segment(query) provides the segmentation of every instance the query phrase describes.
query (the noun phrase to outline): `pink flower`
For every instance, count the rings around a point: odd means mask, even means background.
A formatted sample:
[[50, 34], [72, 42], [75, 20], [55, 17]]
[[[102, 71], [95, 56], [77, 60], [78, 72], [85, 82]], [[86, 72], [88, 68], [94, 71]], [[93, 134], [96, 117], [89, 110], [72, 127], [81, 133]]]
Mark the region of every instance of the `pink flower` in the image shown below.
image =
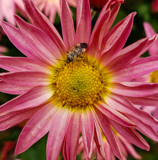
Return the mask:
[[153, 0], [152, 5], [152, 11], [154, 12], [158, 12], [158, 0]]
[[14, 16], [16, 12], [17, 8], [18, 9], [22, 11], [24, 10], [22, 0], [0, 0], [0, 20], [6, 19], [9, 23], [14, 24], [15, 24]]
[[[103, 133], [114, 155], [119, 158], [122, 158], [119, 142], [114, 133], [113, 128], [123, 137], [133, 144], [145, 150], [149, 150], [149, 146], [147, 143], [137, 131], [137, 130], [152, 139], [158, 142], [158, 136], [153, 127], [158, 127], [158, 122], [151, 116], [145, 112], [135, 108], [129, 99], [131, 97], [140, 99], [145, 96], [151, 96], [158, 93], [158, 84], [129, 82], [134, 78], [140, 77], [158, 69], [158, 57], [148, 57], [143, 60], [137, 58], [146, 51], [157, 39], [156, 35], [151, 38], [144, 38], [125, 48], [123, 48], [130, 33], [132, 28], [135, 13], [132, 13], [120, 22], [109, 31], [120, 7], [120, 3], [110, 6], [110, 1], [106, 4], [100, 14], [91, 34], [91, 18], [89, 0], [78, 0], [77, 9], [77, 14], [76, 33], [75, 31], [71, 12], [66, 0], [61, 0], [61, 21], [63, 40], [57, 31], [54, 26], [34, 5], [30, 0], [24, 0], [26, 9], [32, 24], [27, 23], [16, 15], [17, 28], [5, 22], [1, 24], [11, 42], [27, 57], [0, 57], [0, 67], [10, 72], [0, 73], [0, 91], [12, 94], [19, 95], [12, 100], [4, 104], [0, 108], [0, 131], [5, 130], [25, 120], [28, 120], [19, 137], [15, 152], [16, 155], [25, 151], [47, 133], [49, 132], [47, 146], [47, 160], [57, 160], [62, 147], [64, 159], [75, 159], [76, 155], [79, 137], [82, 133], [85, 150], [88, 158], [92, 156], [94, 141], [103, 158], [107, 157], [104, 150], [104, 144], [102, 140], [102, 133]], [[70, 63], [71, 58], [75, 59]], [[79, 53], [75, 54], [74, 50]]]
[[[44, 10], [45, 14], [48, 16], [49, 16], [50, 21], [53, 22], [55, 18], [56, 14], [57, 11], [60, 15], [60, 0], [31, 0], [41, 9], [39, 10]], [[68, 0], [69, 4], [73, 5], [74, 7], [76, 4], [76, 0]]]

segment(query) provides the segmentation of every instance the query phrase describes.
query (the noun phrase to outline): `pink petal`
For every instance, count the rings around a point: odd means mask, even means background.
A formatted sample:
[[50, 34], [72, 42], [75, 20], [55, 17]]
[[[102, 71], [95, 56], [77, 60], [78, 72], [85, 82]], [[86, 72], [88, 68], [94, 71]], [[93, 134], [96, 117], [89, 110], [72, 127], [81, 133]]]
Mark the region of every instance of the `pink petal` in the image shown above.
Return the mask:
[[0, 106], [0, 115], [4, 115], [13, 111], [17, 111], [29, 108], [33, 108], [38, 106], [45, 102], [51, 98], [53, 94], [53, 92], [51, 88], [51, 86], [38, 86], [33, 88], [27, 92], [19, 96], [4, 104]]
[[60, 58], [61, 56], [61, 54], [56, 45], [44, 32], [30, 24], [27, 23], [23, 20], [20, 17], [16, 16], [16, 21], [24, 37], [29, 44], [36, 52], [36, 57], [39, 58], [44, 61], [51, 65], [55, 65], [53, 64], [58, 60], [55, 58]]
[[28, 71], [23, 71], [25, 72], [21, 72], [9, 73], [8, 72], [2, 75], [0, 75], [0, 79], [1, 79], [6, 82], [14, 85], [18, 85], [22, 86], [33, 87], [39, 85], [47, 85], [51, 84], [51, 82], [49, 78], [50, 75], [40, 72]]
[[115, 58], [108, 62], [108, 69], [109, 67], [111, 71], [113, 70], [117, 70], [124, 67], [129, 64], [134, 60], [139, 57], [148, 50], [151, 45], [155, 42], [156, 38], [157, 37], [154, 37], [149, 39], [145, 38], [140, 40], [125, 48], [118, 53]]
[[0, 117], [0, 131], [7, 130], [7, 129], [16, 125], [24, 121], [25, 120], [29, 119], [37, 110], [37, 108], [32, 109], [31, 110], [29, 109], [25, 110], [27, 109], [21, 111], [17, 111], [11, 112], [5, 115], [1, 116]]
[[99, 104], [97, 105], [97, 109], [94, 110], [97, 112], [99, 112], [96, 110], [99, 110], [103, 114], [110, 119], [111, 119], [122, 125], [128, 127], [132, 127], [136, 125], [122, 114], [119, 112], [110, 107], [103, 103], [102, 102], [99, 106]]
[[23, 94], [32, 88], [30, 87], [22, 86], [11, 84], [9, 84], [3, 81], [0, 81], [0, 92], [4, 92], [5, 93], [18, 95], [19, 94]]
[[47, 65], [43, 64], [40, 61], [40, 63], [32, 59], [30, 59], [23, 57], [14, 57], [4, 56], [0, 56], [0, 67], [11, 72], [26, 71], [38, 71], [42, 72], [43, 70], [44, 74], [46, 71], [46, 73], [50, 73], [50, 72]]
[[[111, 148], [108, 142], [104, 142], [104, 147], [106, 155], [106, 160], [116, 160], [113, 153]], [[102, 160], [101, 158], [100, 160]]]
[[117, 72], [113, 73], [114, 75], [112, 81], [114, 82], [123, 81], [121, 82], [130, 81], [134, 79], [138, 78], [156, 70], [158, 70], [158, 57], [156, 56], [151, 56], [153, 57], [148, 57], [139, 59], [133, 63], [129, 65], [125, 68]]
[[23, 152], [33, 145], [35, 143], [47, 133], [50, 129], [52, 122], [51, 124], [54, 115], [57, 110], [56, 106], [55, 108], [51, 103], [44, 105], [39, 111], [35, 113], [27, 123], [23, 129], [18, 139], [18, 140], [15, 151], [15, 155], [17, 155]]
[[73, 113], [67, 132], [65, 139], [65, 148], [62, 148], [65, 150], [63, 155], [65, 155], [64, 158], [64, 159], [71, 160], [75, 160], [76, 158], [77, 150], [80, 133], [80, 115], [77, 113]]
[[94, 123], [93, 116], [90, 111], [86, 111], [82, 112], [81, 120], [82, 126], [82, 133], [83, 141], [86, 153], [87, 153], [88, 158], [91, 158], [93, 151], [93, 145], [94, 129]]
[[[120, 8], [121, 4], [122, 3], [118, 2], [114, 5], [111, 5], [111, 1], [109, 1], [105, 4], [105, 5], [103, 9], [102, 10], [103, 12], [106, 7], [106, 5], [108, 5], [107, 8], [110, 8], [111, 12], [111, 14], [109, 18], [109, 21], [106, 27], [104, 34], [102, 38], [106, 36], [106, 35], [110, 29], [112, 25], [115, 20]], [[103, 43], [99, 45], [101, 45], [100, 47], [102, 48], [102, 45], [104, 45]], [[109, 4], [107, 3], [109, 2]]]
[[58, 160], [58, 159], [60, 152], [63, 141], [68, 128], [71, 117], [70, 110], [59, 109], [54, 116], [52, 123], [51, 121], [51, 126], [50, 131], [48, 136], [47, 147], [47, 160]]
[[97, 120], [95, 116], [95, 114], [93, 114], [95, 118], [94, 119], [95, 128], [94, 133], [94, 139], [98, 150], [100, 155], [102, 155], [102, 158], [103, 156], [106, 160], [105, 156], [106, 158], [107, 156], [105, 153], [103, 141], [100, 127]]
[[74, 40], [75, 36], [74, 24], [73, 23], [72, 14], [68, 4], [66, 0], [62, 0], [61, 3], [61, 21], [62, 29], [63, 37], [67, 50], [69, 50], [74, 46], [75, 46]]
[[[101, 55], [100, 60], [102, 60], [104, 64], [111, 59], [113, 55], [114, 55], [123, 48], [130, 33], [133, 25], [133, 20], [136, 13], [132, 13], [120, 22], [114, 27], [113, 28], [104, 38], [102, 42], [104, 44], [101, 49], [103, 52], [102, 57]], [[121, 43], [120, 41], [121, 38]]]
[[140, 121], [142, 120], [137, 119], [133, 116], [129, 115], [126, 116], [135, 123], [137, 124], [137, 125], [136, 129], [151, 139], [156, 140], [154, 141], [158, 141], [158, 135], [156, 131], [152, 128], [152, 123], [151, 125], [145, 124], [147, 123]]
[[111, 6], [111, 1], [108, 1], [104, 6], [100, 13], [96, 23], [93, 29], [93, 31], [90, 39], [89, 48], [87, 50], [87, 54], [90, 54], [94, 56], [92, 57], [99, 56], [101, 47], [101, 46], [106, 44], [102, 44], [102, 41], [104, 37], [105, 37], [112, 25], [116, 17], [120, 7], [120, 3], [114, 4], [116, 5]]
[[132, 145], [124, 138], [121, 136], [118, 137], [122, 140], [121, 141], [130, 155], [134, 157], [136, 159], [141, 159], [141, 157], [136, 151]]
[[95, 58], [95, 56], [97, 57], [99, 53], [100, 46], [99, 46], [102, 40], [103, 36], [103, 34], [105, 31], [106, 26], [107, 26], [111, 11], [110, 13], [110, 10], [108, 10], [103, 14], [102, 12], [101, 17], [100, 15], [95, 25], [92, 33], [90, 39], [89, 46], [87, 54], [92, 54]]
[[[156, 33], [152, 27], [149, 23], [145, 22], [144, 25], [145, 32], [147, 37], [151, 38], [152, 36], [156, 34]], [[151, 46], [149, 50], [150, 55], [158, 55], [158, 41], [153, 45], [152, 44], [152, 48]]]
[[30, 58], [34, 58], [34, 55], [32, 55], [32, 48], [31, 48], [23, 37], [23, 36], [19, 30], [19, 29], [16, 28], [9, 24], [5, 22], [2, 22], [1, 27], [2, 25], [3, 29], [10, 40], [15, 46], [15, 47], [25, 55]]
[[[148, 125], [157, 127], [158, 125], [158, 121], [151, 116], [147, 113], [134, 107], [130, 101], [126, 98], [125, 97], [113, 94], [109, 95], [109, 98], [106, 97], [106, 102], [109, 106], [122, 113], [126, 115], [127, 118], [127, 115], [131, 115], [132, 116], [136, 118], [134, 119], [138, 119], [144, 123], [146, 123]], [[136, 124], [134, 120], [135, 125]]]
[[111, 147], [114, 154], [119, 158], [120, 158], [122, 157], [119, 146], [118, 145], [117, 139], [116, 138], [114, 134], [110, 125], [110, 122], [109, 121], [101, 112], [97, 111], [96, 115], [97, 119], [99, 122], [101, 128], [104, 134], [104, 135], [106, 138]]
[[158, 84], [155, 83], [141, 84], [138, 86], [129, 86], [131, 87], [127, 86], [123, 85], [124, 84], [115, 83], [114, 85], [113, 83], [113, 88], [108, 88], [110, 91], [119, 95], [130, 97], [140, 97], [149, 96], [154, 94], [158, 94]]
[[77, 3], [77, 22], [76, 27], [77, 25], [76, 34], [76, 44], [79, 43], [86, 43], [88, 44], [90, 38], [91, 30], [91, 16], [90, 7], [89, 0], [78, 0]]
[[149, 150], [150, 146], [148, 144], [139, 133], [136, 132], [135, 129], [131, 128], [128, 128], [121, 125], [113, 121], [111, 121], [112, 125], [117, 132], [122, 136], [125, 138], [131, 143], [139, 147], [140, 148], [147, 150]]
[[65, 46], [62, 39], [60, 35], [54, 26], [43, 13], [38, 10], [40, 9], [37, 9], [31, 0], [24, 0], [24, 2], [27, 13], [29, 16], [34, 25], [38, 27], [45, 32], [58, 47], [61, 53], [64, 53], [66, 50]]
[[[142, 98], [138, 97], [140, 98], [134, 97], [129, 97], [129, 99], [133, 104], [143, 106], [158, 106], [158, 104], [157, 99], [152, 99], [148, 97], [140, 97]], [[153, 97], [155, 96], [154, 94]]]

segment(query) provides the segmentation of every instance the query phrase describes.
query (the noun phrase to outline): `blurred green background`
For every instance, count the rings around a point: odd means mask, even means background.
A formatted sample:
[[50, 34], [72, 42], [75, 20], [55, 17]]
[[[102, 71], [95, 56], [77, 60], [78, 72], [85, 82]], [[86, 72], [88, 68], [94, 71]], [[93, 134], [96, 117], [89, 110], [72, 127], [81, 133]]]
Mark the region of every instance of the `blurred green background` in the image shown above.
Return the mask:
[[[140, 39], [141, 38], [145, 37], [144, 29], [143, 26], [143, 22], [147, 21], [148, 22], [150, 23], [157, 32], [158, 34], [158, 13], [153, 13], [151, 7], [151, 0], [125, 0], [125, 3], [122, 5], [118, 15], [116, 19], [115, 24], [119, 21], [121, 20], [130, 13], [134, 11], [138, 12], [135, 18], [133, 29], [129, 38], [126, 44], [127, 45], [128, 45]], [[47, 134], [45, 137], [40, 140], [34, 145], [32, 147], [22, 154], [17, 157], [23, 160], [46, 160], [46, 148]], [[0, 133], [0, 155], [2, 150], [4, 146], [4, 142], [9, 141], [16, 141], [21, 130], [21, 126], [17, 126]], [[142, 150], [138, 148], [136, 148], [137, 152], [141, 155], [143, 160], [158, 160], [158, 143], [152, 141], [146, 138], [152, 149], [148, 152]], [[11, 56], [23, 56], [11, 43], [6, 36], [3, 35], [1, 40], [0, 45], [6, 46], [8, 48], [8, 52], [4, 54]], [[14, 96], [2, 93], [0, 93], [0, 104], [2, 104], [14, 97]], [[61, 34], [61, 29], [59, 16], [57, 14], [55, 22], [55, 25]], [[77, 158], [78, 160], [82, 159], [80, 154]], [[127, 160], [133, 160], [133, 158], [129, 156]], [[75, 10], [73, 7], [74, 18], [75, 20]], [[147, 53], [144, 55], [146, 56], [149, 54]], [[12, 160], [15, 158], [11, 159], [11, 158], [8, 160]], [[2, 68], [0, 71], [3, 72]], [[62, 159], [62, 156], [59, 158]]]

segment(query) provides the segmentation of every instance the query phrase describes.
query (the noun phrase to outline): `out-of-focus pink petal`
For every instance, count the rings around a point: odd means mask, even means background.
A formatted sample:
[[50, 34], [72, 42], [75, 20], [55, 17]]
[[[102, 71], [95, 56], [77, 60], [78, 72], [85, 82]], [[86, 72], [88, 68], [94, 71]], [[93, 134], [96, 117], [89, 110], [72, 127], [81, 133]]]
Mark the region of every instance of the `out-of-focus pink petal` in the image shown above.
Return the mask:
[[126, 86], [122, 84], [116, 83], [114, 85], [113, 83], [113, 88], [108, 87], [110, 88], [108, 88], [110, 91], [119, 95], [130, 97], [141, 97], [148, 96], [156, 94], [158, 94], [158, 84], [155, 83], [141, 84], [138, 86]]
[[50, 73], [50, 72], [47, 65], [41, 63], [43, 62], [40, 62], [40, 63], [35, 60], [26, 58], [24, 57], [14, 57], [4, 56], [0, 56], [0, 67], [11, 72], [26, 71], [37, 71], [46, 73]]
[[15, 111], [2, 116], [0, 116], [0, 131], [2, 131], [14, 126], [24, 121], [25, 120], [29, 119], [38, 109], [36, 108], [32, 108], [34, 109], [29, 110], [31, 109], [28, 109], [20, 111]]
[[27, 92], [19, 96], [4, 104], [0, 106], [0, 115], [6, 115], [4, 114], [9, 113], [13, 111], [24, 110], [22, 109], [32, 108], [36, 107], [40, 105], [50, 99], [53, 94], [53, 92], [50, 86], [38, 86], [33, 88]]
[[125, 68], [117, 72], [113, 73], [114, 74], [113, 77], [112, 81], [115, 82], [119, 82], [117, 81], [121, 82], [121, 81], [123, 82], [130, 81], [132, 80], [140, 77], [150, 73], [156, 70], [158, 70], [158, 56], [151, 56], [153, 57], [148, 57], [139, 59], [133, 63], [129, 65]]
[[[132, 116], [136, 119], [138, 119], [144, 123], [146, 123], [148, 125], [157, 127], [158, 125], [158, 121], [151, 116], [147, 113], [134, 107], [130, 101], [126, 98], [122, 96], [112, 94], [108, 96], [110, 98], [106, 97], [106, 102], [109, 106], [122, 113], [126, 115], [127, 118], [127, 115], [131, 115]], [[132, 121], [136, 124], [138, 124], [134, 122], [136, 121]]]
[[[133, 20], [135, 15], [135, 11], [134, 13], [132, 13], [120, 22], [114, 27], [113, 28], [104, 38], [102, 42], [103, 45], [101, 46], [102, 56], [100, 56], [100, 60], [102, 60], [104, 64], [112, 58], [116, 53], [122, 49], [125, 44], [130, 33], [133, 25]], [[121, 43], [120, 41], [121, 38]]]
[[58, 47], [61, 53], [64, 53], [66, 50], [65, 46], [62, 39], [60, 35], [54, 26], [48, 19], [44, 14], [37, 9], [31, 0], [24, 0], [24, 5], [25, 3], [26, 10], [28, 14], [31, 19], [31, 20], [34, 24], [34, 25], [38, 27], [45, 32]]
[[16, 25], [15, 24], [15, 18], [14, 20], [15, 9], [15, 4], [9, 0], [5, 1], [6, 0], [1, 0], [1, 4], [4, 4], [0, 7], [2, 7], [1, 10], [2, 8], [3, 15], [6, 19], [6, 20], [12, 24]]
[[[156, 33], [152, 27], [149, 23], [145, 22], [144, 25], [145, 32], [147, 37], [151, 38], [152, 36], [156, 34]], [[158, 55], [158, 41], [150, 47], [149, 51], [150, 55]]]
[[75, 6], [77, 5], [77, 0], [67, 0], [70, 5]]
[[110, 107], [103, 103], [99, 104], [101, 105], [98, 104], [97, 109], [101, 111], [102, 113], [103, 114], [108, 117], [108, 118], [113, 120], [123, 125], [124, 126], [128, 127], [132, 127], [136, 125], [122, 114], [119, 112]]
[[93, 151], [93, 146], [94, 130], [94, 125], [93, 116], [91, 112], [89, 111], [86, 111], [82, 112], [81, 118], [82, 128], [82, 134], [84, 146], [87, 154], [88, 158], [91, 158]]
[[131, 45], [130, 45], [119, 52], [117, 57], [113, 58], [112, 60], [108, 62], [108, 66], [106, 67], [110, 68], [111, 72], [113, 70], [117, 70], [124, 67], [129, 64], [137, 58], [139, 57], [148, 50], [151, 45], [155, 42], [157, 38], [155, 36], [149, 39], [147, 38], [145, 38], [136, 42]]
[[97, 118], [97, 121], [98, 119], [101, 128], [104, 134], [104, 135], [106, 138], [112, 149], [112, 150], [116, 157], [121, 158], [122, 156], [118, 143], [118, 142], [114, 134], [110, 125], [110, 123], [108, 119], [99, 111], [98, 110], [96, 114]]
[[61, 54], [56, 45], [49, 37], [48, 35], [41, 30], [32, 25], [27, 23], [23, 20], [20, 17], [16, 16], [16, 21], [24, 37], [31, 47], [35, 49], [37, 55], [36, 56], [42, 60], [46, 61], [48, 64], [53, 65], [57, 61], [56, 57], [57, 58], [61, 57]]
[[89, 0], [78, 0], [77, 3], [77, 22], [76, 27], [77, 25], [76, 34], [76, 44], [79, 43], [86, 43], [88, 44], [90, 38], [91, 30], [91, 16], [90, 7]]
[[80, 116], [79, 114], [74, 112], [71, 118], [71, 120], [66, 134], [65, 141], [65, 147], [63, 148], [64, 150], [64, 155], [63, 153], [64, 159], [71, 160], [75, 160], [76, 158], [77, 151], [76, 153], [79, 138], [80, 134], [80, 127], [81, 129], [80, 124], [81, 126], [80, 120]]
[[70, 111], [69, 110], [65, 110], [61, 108], [61, 109], [58, 110], [55, 114], [52, 122], [51, 125], [50, 131], [48, 136], [47, 145], [47, 160], [58, 160], [58, 159], [60, 152], [63, 141], [68, 128], [71, 117]]
[[126, 139], [121, 136], [118, 137], [122, 140], [120, 141], [124, 143], [123, 144], [130, 155], [134, 156], [133, 157], [137, 159], [141, 159], [141, 156], [136, 152], [134, 148]]
[[6, 47], [0, 46], [0, 56], [1, 54], [2, 53], [9, 51], [8, 50]]
[[75, 42], [74, 40], [75, 36], [74, 24], [73, 23], [72, 14], [68, 4], [66, 0], [62, 0], [61, 3], [61, 23], [62, 27], [63, 39], [65, 43], [67, 50], [69, 50], [75, 45], [74, 41]]
[[32, 71], [22, 71], [24, 72], [20, 72], [8, 73], [8, 72], [3, 75], [0, 75], [0, 79], [6, 82], [14, 85], [25, 86], [32, 87], [40, 85], [47, 85], [51, 84], [51, 80], [50, 82], [49, 77], [51, 75], [49, 75], [45, 73]]
[[0, 81], [0, 92], [4, 92], [5, 93], [18, 95], [19, 94], [23, 94], [29, 90], [30, 88], [31, 90], [31, 87], [23, 86], [16, 85], [12, 84], [9, 84], [3, 81]]
[[15, 46], [18, 50], [19, 50], [25, 55], [30, 58], [34, 58], [33, 59], [35, 58], [33, 54], [32, 56], [32, 49], [28, 44], [24, 38], [19, 30], [19, 29], [16, 28], [9, 24], [5, 22], [1, 22], [3, 23], [1, 25], [4, 30], [6, 34], [10, 40]]
[[57, 109], [57, 107], [55, 107], [50, 103], [45, 105], [39, 110], [39, 111], [35, 113], [27, 123], [23, 129], [18, 139], [18, 140], [15, 151], [15, 155], [17, 155], [23, 152], [29, 148], [30, 147], [47, 133], [50, 129], [52, 123], [53, 116]]
[[149, 150], [149, 148], [150, 148], [148, 144], [139, 133], [136, 132], [138, 131], [134, 131], [136, 130], [132, 128], [128, 128], [121, 125], [113, 121], [111, 121], [112, 125], [117, 132], [125, 138], [131, 143], [139, 147], [140, 148], [147, 150]]

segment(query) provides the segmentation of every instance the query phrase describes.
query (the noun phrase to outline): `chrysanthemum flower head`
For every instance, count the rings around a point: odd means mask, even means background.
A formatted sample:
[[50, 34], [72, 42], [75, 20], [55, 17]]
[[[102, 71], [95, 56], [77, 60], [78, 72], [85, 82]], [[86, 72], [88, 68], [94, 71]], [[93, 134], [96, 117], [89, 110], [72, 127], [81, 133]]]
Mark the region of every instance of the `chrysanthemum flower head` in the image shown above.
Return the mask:
[[15, 24], [15, 22], [14, 15], [16, 14], [16, 10], [18, 9], [22, 11], [24, 11], [24, 8], [22, 0], [1, 0], [0, 3], [0, 20], [6, 19], [9, 23], [14, 24]]
[[108, 158], [104, 150], [104, 146], [102, 138], [103, 133], [114, 155], [119, 158], [123, 158], [118, 141], [113, 130], [114, 129], [131, 143], [145, 150], [149, 150], [149, 146], [137, 131], [137, 130], [154, 140], [158, 141], [158, 137], [153, 127], [158, 127], [158, 122], [148, 114], [135, 108], [128, 97], [135, 97], [139, 98], [148, 95], [152, 95], [158, 92], [158, 86], [154, 85], [131, 82], [131, 79], [139, 77], [158, 69], [158, 57], [147, 58], [143, 61], [137, 58], [147, 50], [157, 39], [156, 35], [151, 38], [145, 38], [123, 49], [132, 28], [135, 13], [132, 13], [120, 22], [109, 31], [120, 7], [120, 2], [117, 2], [113, 7], [109, 7], [109, 2], [104, 6], [91, 34], [91, 17], [89, 0], [78, 0], [77, 9], [77, 14], [76, 31], [75, 31], [71, 12], [68, 4], [66, 0], [61, 0], [61, 20], [63, 39], [57, 31], [54, 26], [34, 5], [30, 0], [24, 0], [26, 9], [32, 24], [27, 23], [16, 15], [17, 28], [7, 23], [3, 22], [2, 26], [8, 37], [12, 42], [26, 57], [0, 57], [0, 66], [10, 72], [0, 74], [0, 90], [7, 93], [20, 95], [12, 100], [4, 104], [0, 108], [0, 130], [4, 130], [17, 124], [24, 120], [28, 120], [19, 137], [16, 148], [15, 154], [19, 154], [23, 152], [36, 142], [48, 132], [47, 155], [47, 160], [57, 160], [62, 146], [63, 150], [63, 158], [72, 160], [76, 158], [78, 141], [81, 134], [82, 136], [87, 157], [92, 158], [94, 141], [100, 153], [103, 158]]

